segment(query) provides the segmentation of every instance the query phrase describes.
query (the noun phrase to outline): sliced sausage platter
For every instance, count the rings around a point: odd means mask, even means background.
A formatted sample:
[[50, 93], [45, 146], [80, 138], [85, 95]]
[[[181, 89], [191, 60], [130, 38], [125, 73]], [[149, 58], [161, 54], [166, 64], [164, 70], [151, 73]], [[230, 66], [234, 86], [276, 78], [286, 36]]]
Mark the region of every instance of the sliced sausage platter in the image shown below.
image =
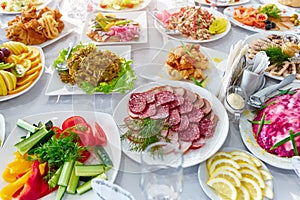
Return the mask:
[[[125, 96], [116, 107], [113, 115], [115, 120], [118, 125], [124, 124], [124, 120], [129, 120], [138, 118], [141, 119], [149, 117], [153, 119], [167, 119], [167, 122], [170, 127], [165, 133], [173, 143], [184, 151], [184, 167], [192, 166], [204, 161], [216, 152], [223, 144], [227, 136], [229, 127], [227, 114], [221, 102], [212, 94], [208, 91], [198, 86], [189, 83], [169, 81], [158, 83], [149, 83], [138, 88]], [[137, 162], [140, 162], [140, 153], [129, 149], [131, 148], [127, 139], [122, 142], [122, 149], [125, 154]]]

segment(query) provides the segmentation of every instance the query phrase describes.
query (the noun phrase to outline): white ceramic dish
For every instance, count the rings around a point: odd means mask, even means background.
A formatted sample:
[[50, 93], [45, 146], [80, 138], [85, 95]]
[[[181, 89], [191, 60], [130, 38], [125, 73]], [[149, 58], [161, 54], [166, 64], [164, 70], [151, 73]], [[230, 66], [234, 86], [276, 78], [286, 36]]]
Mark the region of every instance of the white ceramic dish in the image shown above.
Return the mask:
[[[64, 28], [60, 34], [55, 38], [51, 40], [48, 40], [41, 44], [37, 45], [34, 45], [42, 48], [43, 48], [61, 39], [66, 36], [72, 32], [77, 28], [78, 28], [77, 26], [72, 23], [68, 22], [67, 20], [63, 20], [64, 22], [65, 27]], [[0, 35], [5, 36], [6, 34], [6, 33], [5, 29], [0, 29]], [[6, 37], [5, 40], [5, 41], [9, 41]]]
[[[11, 15], [15, 14], [19, 14], [22, 12], [20, 11], [6, 11], [1, 8], [0, 9], [0, 14], [13, 14]], [[48, 5], [51, 1], [52, 0], [42, 0], [43, 3], [37, 6], [37, 10], [39, 10]], [[1, 0], [0, 4], [2, 2]]]
[[[171, 40], [166, 42], [164, 46], [157, 54], [153, 59], [152, 63], [141, 66], [136, 68], [135, 70], [137, 74], [142, 77], [153, 81], [172, 80], [172, 78], [169, 74], [165, 65], [166, 61], [171, 50], [178, 46], [182, 46], [181, 42]], [[208, 58], [209, 62], [210, 69], [204, 70], [204, 74], [208, 76], [208, 82], [205, 88], [214, 94], [214, 96], [218, 94], [220, 87], [221, 78], [220, 71], [216, 68], [217, 62], [216, 64], [215, 60], [224, 60], [228, 57], [225, 53], [211, 49], [201, 46], [200, 51]], [[188, 82], [193, 83], [192, 81], [184, 80], [184, 82]]]
[[97, 45], [102, 45], [119, 44], [117, 45], [126, 44], [136, 44], [147, 43], [148, 39], [148, 33], [147, 28], [148, 30], [147, 21], [147, 16], [145, 11], [137, 11], [139, 12], [115, 13], [116, 17], [126, 18], [127, 19], [131, 19], [139, 23], [140, 27], [140, 36], [138, 39], [130, 41], [124, 42], [98, 42], [93, 40], [89, 37], [86, 34], [87, 29], [88, 27], [88, 23], [95, 17], [97, 13], [95, 13], [95, 12], [88, 15], [86, 22], [84, 26], [83, 31], [81, 35], [81, 40], [84, 44], [85, 43], [91, 42], [96, 44]]
[[[156, 21], [154, 23], [155, 28], [163, 35], [168, 38], [184, 42], [191, 43], [205, 43], [214, 41], [222, 38], [226, 35], [227, 35], [231, 28], [231, 24], [226, 16], [219, 12], [215, 10], [208, 8], [202, 7], [202, 9], [205, 9], [209, 11], [209, 13], [213, 14], [213, 16], [219, 17], [226, 18], [228, 22], [227, 28], [226, 28], [225, 32], [221, 33], [222, 34], [211, 35], [210, 39], [204, 40], [198, 40], [190, 39], [186, 36], [180, 34], [178, 35], [171, 35], [166, 33], [164, 28]], [[177, 12], [180, 8], [174, 8], [170, 9], [167, 9], [168, 12], [171, 13]]]
[[0, 102], [12, 99], [13, 98], [17, 97], [25, 93], [31, 89], [39, 80], [43, 74], [45, 66], [45, 56], [42, 49], [41, 48], [36, 46], [31, 46], [39, 50], [40, 51], [40, 55], [42, 66], [42, 68], [39, 75], [29, 87], [25, 89], [18, 93], [14, 94], [12, 94], [4, 96], [0, 96]]
[[6, 131], [5, 126], [5, 121], [4, 117], [0, 112], [0, 148], [3, 146], [5, 138], [5, 129]]
[[258, 1], [262, 4], [271, 4], [269, 3], [274, 4], [278, 4], [283, 7], [289, 8], [293, 8], [297, 9], [294, 7], [292, 7], [284, 5], [280, 3], [276, 0], [260, 0]]
[[[251, 35], [247, 37], [246, 36], [245, 42], [246, 44], [250, 44], [251, 42], [256, 40], [260, 38], [266, 38], [267, 35], [264, 33], [257, 33], [252, 35]], [[283, 80], [285, 78], [282, 76], [275, 76], [269, 73], [270, 72], [266, 72], [264, 73], [266, 77], [267, 76], [273, 79], [279, 80]], [[299, 82], [300, 84], [300, 80], [296, 79], [295, 78], [294, 82]], [[282, 34], [282, 35], [285, 33], [281, 33], [279, 32], [275, 34]]]
[[[106, 133], [108, 141], [107, 146], [106, 144], [105, 149], [109, 155], [114, 165], [112, 169], [107, 173], [108, 179], [110, 182], [114, 182], [118, 172], [120, 164], [121, 156], [121, 150], [119, 132], [117, 127], [111, 115], [105, 113], [95, 112], [81, 112], [79, 111], [75, 114], [83, 117], [90, 123], [97, 121], [102, 127]], [[2, 159], [2, 163], [0, 166], [0, 172], [2, 173], [6, 167], [7, 164], [14, 160], [14, 154], [13, 154], [16, 150], [14, 146], [22, 135], [26, 134], [25, 131], [17, 127], [15, 127], [10, 134], [2, 149], [0, 151], [0, 155]], [[36, 123], [40, 121], [45, 122], [51, 119], [54, 125], [61, 126], [61, 123], [67, 118], [74, 115], [74, 111], [63, 111], [59, 112], [55, 112], [43, 113], [26, 117], [23, 119], [32, 123]], [[90, 191], [82, 195], [65, 195], [64, 199], [80, 200], [81, 199], [96, 199], [97, 197], [93, 191]], [[53, 192], [41, 199], [45, 200], [51, 200], [55, 199], [56, 192]], [[8, 184], [1, 177], [0, 184], [0, 188], [2, 188]], [[91, 163], [96, 163], [96, 160], [90, 160]]]
[[105, 12], [124, 12], [137, 11], [142, 10], [148, 6], [150, 4], [151, 0], [145, 0], [135, 7], [133, 8], [126, 8], [119, 10], [111, 8], [101, 8], [99, 4], [100, 1], [98, 0], [92, 0], [95, 5], [96, 5], [95, 8], [97, 10]]
[[[234, 6], [244, 4], [250, 2], [250, 0], [240, 0], [237, 2], [227, 3], [217, 2], [217, 6], [221, 7], [230, 6]], [[207, 0], [195, 0], [195, 2], [200, 3], [200, 4], [209, 6], [210, 4], [205, 1]]]
[[[267, 152], [262, 148], [259, 145], [254, 137], [252, 130], [252, 126], [248, 119], [252, 121], [255, 116], [256, 115], [248, 110], [246, 110], [241, 117], [240, 121], [239, 126], [240, 131], [243, 142], [249, 150], [250, 152], [263, 161], [273, 166], [278, 168], [292, 170], [293, 168], [291, 161], [291, 158], [285, 158], [274, 155]], [[292, 83], [288, 85], [282, 88], [282, 89], [295, 88], [299, 88], [300, 84], [298, 83]]]
[[[215, 191], [206, 184], [208, 180], [209, 176], [208, 175], [206, 164], [205, 162], [204, 162], [200, 164], [198, 170], [198, 179], [201, 186], [203, 190], [206, 194], [211, 200], [221, 200], [221, 198], [217, 195]], [[246, 153], [250, 156], [254, 157], [252, 154], [244, 150], [239, 149], [235, 148], [226, 147], [219, 150], [222, 151], [229, 152], [234, 150], [238, 150]], [[271, 188], [273, 191], [273, 180], [270, 180], [265, 183]], [[266, 171], [270, 172], [266, 165], [263, 162], [262, 165], [262, 169], [266, 170]], [[264, 200], [267, 200], [267, 198], [264, 198]]]
[[[87, 94], [79, 88], [79, 87], [66, 84], [61, 81], [58, 73], [54, 68], [52, 73], [46, 90], [45, 95], [49, 96], [62, 95], [84, 94]], [[131, 46], [125, 45], [123, 46], [98, 46], [99, 49], [105, 49], [110, 50], [118, 55], [127, 59], [130, 59], [131, 55]]]
[[[237, 6], [231, 6], [233, 7], [229, 7], [225, 8], [223, 12], [226, 17], [234, 24], [242, 28], [250, 31], [263, 33], [265, 34], [270, 33], [287, 32], [300, 33], [300, 26], [293, 26], [291, 30], [275, 31], [277, 30], [267, 30], [258, 28], [251, 26], [245, 25], [242, 23], [238, 21], [233, 18], [234, 8], [239, 7]], [[281, 14], [284, 16], [290, 16], [295, 13], [294, 9], [289, 9], [288, 7], [284, 7], [280, 5], [277, 5], [278, 7], [282, 12]], [[262, 5], [260, 4], [246, 4], [248, 5], [244, 5], [244, 7], [248, 8], [250, 7], [257, 8]]]
[[[211, 104], [213, 110], [219, 117], [219, 121], [214, 134], [212, 138], [209, 138], [206, 142], [204, 146], [196, 150], [190, 151], [184, 155], [184, 160], [183, 167], [189, 167], [195, 165], [204, 161], [213, 155], [217, 151], [219, 150], [227, 138], [229, 126], [228, 116], [226, 111], [223, 105], [213, 94], [206, 90], [190, 83], [174, 81], [163, 81], [159, 83], [157, 82], [153, 82], [141, 86], [125, 96], [119, 103], [115, 108], [113, 116], [118, 126], [124, 124], [123, 119], [128, 116], [128, 101], [131, 93], [138, 92], [148, 91], [152, 88], [163, 85], [167, 85], [183, 87], [192, 91], [198, 94], [202, 97], [207, 99]], [[132, 151], [130, 151], [129, 144], [127, 140], [122, 140], [122, 149], [125, 154], [129, 157], [135, 161], [139, 163], [141, 162], [140, 157], [140, 153]]]

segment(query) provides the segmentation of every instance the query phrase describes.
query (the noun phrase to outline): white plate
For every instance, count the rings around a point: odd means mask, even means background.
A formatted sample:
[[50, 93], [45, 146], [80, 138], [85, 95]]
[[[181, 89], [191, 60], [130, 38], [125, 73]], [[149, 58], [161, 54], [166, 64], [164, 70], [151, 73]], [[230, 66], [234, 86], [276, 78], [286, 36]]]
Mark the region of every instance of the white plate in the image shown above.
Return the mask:
[[[206, 163], [204, 162], [200, 164], [198, 170], [198, 179], [201, 186], [203, 190], [207, 195], [210, 199], [215, 200], [221, 200], [221, 199], [216, 193], [213, 189], [206, 184], [208, 180], [209, 176], [207, 170]], [[238, 150], [247, 153], [249, 156], [254, 157], [252, 154], [244, 150], [236, 148], [224, 147], [226, 148], [223, 148], [219, 151], [231, 152], [229, 151]], [[273, 180], [270, 180], [265, 183], [271, 188], [273, 191]], [[270, 173], [269, 169], [267, 167], [263, 162], [262, 164], [262, 168]], [[264, 198], [264, 200], [268, 199], [266, 198]]]
[[[240, 6], [236, 6], [232, 7], [229, 7], [225, 8], [223, 12], [225, 16], [227, 16], [230, 21], [234, 24], [244, 29], [256, 32], [265, 33], [263, 34], [269, 33], [288, 32], [300, 33], [300, 26], [295, 26], [290, 30], [277, 31], [275, 30], [267, 30], [258, 28], [251, 26], [245, 25], [242, 23], [238, 21], [233, 18], [234, 8], [238, 7]], [[290, 16], [295, 13], [294, 9], [289, 9], [280, 5], [277, 5], [280, 10], [282, 11], [281, 14], [281, 15], [286, 16]], [[257, 8], [262, 5], [260, 4], [246, 4], [248, 5], [244, 5], [244, 7], [248, 8], [250, 7]]]
[[[190, 151], [184, 155], [184, 160], [183, 167], [189, 167], [195, 165], [204, 161], [213, 155], [222, 146], [226, 139], [228, 134], [229, 124], [227, 112], [222, 104], [213, 94], [206, 90], [195, 85], [189, 83], [174, 81], [163, 81], [160, 83], [154, 82], [147, 84], [141, 86], [125, 96], [119, 103], [115, 108], [113, 116], [118, 126], [124, 124], [123, 119], [128, 116], [128, 101], [131, 93], [138, 92], [148, 91], [152, 88], [163, 85], [167, 85], [183, 87], [192, 91], [198, 94], [202, 97], [207, 99], [210, 103], [214, 111], [219, 117], [219, 121], [215, 131], [213, 137], [208, 139], [203, 147], [196, 150]], [[130, 151], [128, 141], [123, 139], [122, 144], [122, 149], [125, 154], [136, 162], [141, 163], [140, 157], [140, 153], [134, 151]]]
[[[82, 89], [76, 86], [77, 85], [73, 86], [62, 82], [60, 79], [58, 72], [53, 68], [53, 73], [52, 73], [46, 90], [45, 95], [49, 96], [60, 95], [65, 95], [82, 94], [86, 94]], [[131, 55], [131, 46], [125, 45], [123, 46], [98, 46], [99, 49], [105, 49], [110, 50], [120, 56], [125, 58], [126, 59], [130, 59]], [[104, 94], [102, 93], [94, 93], [97, 94]]]
[[[256, 115], [248, 110], [246, 110], [242, 115], [240, 120], [239, 127], [241, 135], [243, 142], [249, 150], [252, 153], [257, 157], [267, 163], [273, 166], [284, 169], [292, 170], [293, 168], [291, 161], [291, 158], [283, 158], [267, 152], [262, 148], [259, 145], [254, 137], [252, 130], [252, 126], [250, 122], [246, 120], [253, 120], [255, 116]], [[295, 88], [299, 88], [300, 84], [298, 83], [292, 83], [282, 88], [282, 89]]]
[[[240, 0], [237, 2], [227, 3], [217, 2], [217, 6], [223, 7], [228, 6], [234, 6], [244, 4], [249, 2], [251, 0]], [[204, 5], [209, 5], [207, 6], [211, 5], [205, 1], [207, 0], [196, 0], [194, 1]], [[214, 0], [210, 0], [212, 1]]]
[[5, 138], [5, 121], [4, 117], [0, 112], [0, 141], [1, 139], [0, 144], [0, 148], [3, 146]]
[[[1, 8], [0, 9], [0, 14], [19, 14], [22, 12], [20, 11], [6, 11]], [[42, 0], [43, 3], [37, 6], [37, 10], [39, 10], [48, 5], [51, 1], [52, 0]], [[1, 1], [0, 3], [4, 1], [6, 0]]]
[[118, 10], [111, 8], [101, 8], [99, 4], [100, 1], [98, 0], [91, 0], [98, 6], [95, 6], [95, 9], [100, 11], [107, 12], [126, 12], [142, 10], [148, 6], [150, 4], [151, 0], [145, 0], [135, 7], [133, 8], [126, 8], [119, 10]]
[[[152, 63], [141, 66], [135, 69], [136, 73], [143, 78], [148, 79], [154, 81], [168, 80], [172, 80], [172, 78], [169, 74], [165, 65], [169, 54], [171, 50], [178, 46], [182, 46], [179, 41], [175, 41], [169, 40], [171, 41], [167, 41], [163, 48], [157, 54], [152, 61]], [[213, 60], [225, 60], [229, 56], [222, 52], [211, 49], [201, 46], [200, 51], [208, 58], [209, 62], [209, 69], [203, 70], [204, 74], [208, 76], [208, 83], [206, 89], [213, 93], [214, 95], [218, 94], [220, 87], [221, 77], [219, 73], [221, 73], [216, 67], [217, 63]], [[182, 81], [193, 83], [192, 81], [184, 80]]]
[[147, 43], [148, 39], [147, 22], [147, 16], [145, 11], [140, 11], [138, 12], [116, 13], [116, 17], [119, 17], [133, 20], [139, 23], [140, 27], [140, 37], [136, 40], [129, 41], [125, 42], [98, 42], [92, 39], [86, 35], [86, 32], [88, 27], [88, 23], [93, 19], [94, 19], [97, 13], [92, 13], [88, 16], [81, 35], [81, 41], [84, 43], [89, 43], [89, 42], [93, 43], [97, 45], [101, 45], [118, 44], [136, 44]]
[[260, 3], [265, 4], [278, 4], [282, 6], [283, 7], [290, 8], [294, 8], [296, 7], [292, 7], [284, 5], [280, 3], [276, 0], [259, 0]]
[[[112, 169], [107, 173], [108, 179], [110, 182], [114, 182], [118, 172], [120, 164], [121, 156], [121, 150], [119, 132], [117, 127], [111, 115], [105, 113], [95, 112], [89, 112], [80, 111], [75, 114], [84, 117], [89, 123], [93, 123], [96, 119], [98, 123], [100, 123], [106, 133], [108, 141], [107, 146], [106, 144], [105, 149], [109, 155], [114, 165]], [[18, 142], [19, 138], [25, 134], [25, 131], [17, 127], [15, 127], [10, 134], [2, 149], [0, 151], [0, 157], [2, 158], [2, 162], [0, 166], [0, 172], [2, 173], [6, 167], [8, 163], [12, 162], [15, 158], [13, 153], [16, 151], [14, 145]], [[55, 112], [43, 113], [26, 117], [23, 119], [32, 123], [36, 123], [40, 121], [45, 122], [51, 119], [54, 125], [61, 126], [62, 122], [67, 118], [74, 115], [74, 111], [63, 111], [59, 112]], [[81, 198], [88, 199], [97, 199], [96, 195], [92, 190], [82, 195], [65, 195], [64, 199], [80, 200]], [[44, 200], [51, 200], [55, 199], [56, 192], [53, 192], [42, 199]], [[0, 184], [0, 188], [2, 188], [8, 184], [1, 177]], [[91, 163], [94, 161], [92, 159]]]
[[43, 51], [40, 47], [35, 46], [31, 46], [39, 50], [40, 52], [40, 56], [41, 60], [42, 68], [39, 75], [28, 88], [25, 89], [18, 93], [4, 96], [0, 96], [0, 102], [12, 99], [13, 98], [17, 97], [25, 93], [31, 89], [39, 80], [43, 74], [45, 66], [45, 57]]
[[[218, 17], [226, 18], [228, 22], [228, 24], [225, 32], [221, 33], [222, 34], [211, 35], [210, 39], [204, 40], [198, 40], [190, 39], [186, 36], [182, 35], [172, 35], [166, 34], [165, 30], [155, 19], [154, 25], [157, 30], [163, 35], [167, 37], [172, 39], [181, 41], [185, 42], [194, 43], [205, 43], [217, 40], [224, 37], [229, 32], [231, 28], [231, 24], [226, 16], [219, 12], [213, 9], [202, 7], [202, 9], [204, 9], [208, 10], [208, 12], [213, 14], [213, 16]], [[173, 8], [172, 9], [168, 9], [166, 10], [170, 13], [173, 13], [179, 11], [180, 8]]]
[[[257, 33], [246, 37], [245, 42], [246, 44], [250, 44], [251, 42], [260, 38], [266, 38], [267, 35], [269, 35], [268, 33], [266, 36], [266, 33]], [[279, 80], [283, 80], [285, 78], [282, 76], [275, 76], [269, 73], [270, 72], [266, 72], [264, 73], [266, 77], [267, 76], [273, 79]], [[295, 78], [294, 82], [299, 82], [300, 84], [300, 80], [296, 79]], [[279, 34], [283, 35], [285, 33], [281, 33], [279, 32], [275, 34]]]
[[[58, 36], [58, 37], [55, 38], [51, 40], [48, 40], [43, 43], [36, 45], [34, 45], [42, 48], [43, 48], [61, 39], [66, 36], [72, 32], [77, 28], [78, 28], [77, 26], [72, 23], [68, 22], [67, 20], [63, 20], [64, 24], [65, 25], [63, 30], [62, 31]], [[0, 35], [4, 36], [6, 35], [6, 33], [5, 29], [0, 29]], [[9, 42], [9, 40], [5, 37], [7, 42], [8, 40]]]

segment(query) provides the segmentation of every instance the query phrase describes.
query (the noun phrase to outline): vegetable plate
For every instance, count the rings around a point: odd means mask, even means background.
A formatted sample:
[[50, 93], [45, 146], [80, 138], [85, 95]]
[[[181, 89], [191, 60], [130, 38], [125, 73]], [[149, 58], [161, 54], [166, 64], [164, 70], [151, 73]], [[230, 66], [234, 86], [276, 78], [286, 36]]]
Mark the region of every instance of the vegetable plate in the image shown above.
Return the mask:
[[[217, 6], [221, 7], [230, 6], [234, 6], [244, 4], [249, 2], [251, 0], [218, 0], [217, 5]], [[208, 5], [209, 6], [211, 2], [210, 0], [196, 0], [195, 2], [205, 5]], [[213, 0], [212, 1], [213, 3]]]
[[97, 3], [96, 10], [98, 10], [108, 12], [126, 12], [143, 10], [144, 9], [150, 4], [151, 0], [123, 0], [119, 1], [117, 0], [100, 0], [100, 2], [99, 4], [99, 0], [93, 0], [96, 5]]
[[[110, 115], [104, 113], [94, 112], [76, 112], [76, 117], [73, 112], [64, 111], [62, 112], [54, 112], [32, 115], [18, 120], [17, 125], [10, 134], [3, 148], [1, 149], [0, 154], [3, 159], [3, 163], [0, 168], [2, 175], [0, 183], [1, 187], [0, 196], [9, 198], [12, 194], [24, 198], [29, 195], [38, 199], [44, 195], [43, 199], [62, 199], [77, 199], [88, 198], [95, 199], [96, 195], [92, 190], [91, 183], [87, 176], [95, 176], [107, 179], [110, 182], [114, 182], [119, 168], [121, 156], [120, 141], [118, 130], [115, 123]], [[15, 181], [13, 173], [19, 174], [22, 170], [26, 173], [19, 180], [21, 186], [25, 184], [31, 187], [24, 187], [20, 193], [16, 192], [19, 189], [5, 181]], [[23, 163], [21, 168], [13, 167], [19, 162]], [[44, 173], [48, 178], [44, 180], [41, 173]], [[27, 134], [26, 138], [22, 140], [19, 139]], [[43, 171], [45, 164], [49, 167]], [[10, 174], [6, 169], [14, 169], [14, 171], [9, 170]], [[60, 156], [60, 151], [65, 156]], [[78, 184], [78, 177], [81, 177]], [[75, 163], [73, 159], [78, 159]], [[39, 172], [35, 171], [40, 168]], [[32, 123], [36, 124], [33, 127]]]
[[32, 4], [36, 5], [38, 10], [48, 5], [51, 1], [51, 0], [14, 0], [1, 0], [0, 3], [0, 14], [17, 14], [21, 13], [21, 9], [28, 5], [28, 4]]

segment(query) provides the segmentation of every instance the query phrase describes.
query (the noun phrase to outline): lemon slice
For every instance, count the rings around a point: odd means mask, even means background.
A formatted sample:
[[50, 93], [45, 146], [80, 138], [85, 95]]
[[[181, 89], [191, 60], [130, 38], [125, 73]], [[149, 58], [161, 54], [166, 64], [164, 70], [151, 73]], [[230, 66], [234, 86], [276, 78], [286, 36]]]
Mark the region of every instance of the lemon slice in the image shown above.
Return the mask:
[[269, 199], [273, 199], [274, 198], [274, 194], [272, 189], [267, 185], [266, 186], [263, 190], [262, 193], [263, 191], [263, 196]]
[[229, 153], [233, 156], [241, 156], [249, 158], [251, 157], [246, 153], [242, 151], [236, 150], [234, 150]]
[[262, 167], [262, 163], [259, 159], [255, 157], [251, 157], [251, 160], [255, 163], [258, 168], [261, 167]]
[[217, 168], [214, 172], [215, 173], [219, 171], [229, 171], [233, 173], [241, 180], [242, 176], [238, 169], [237, 169], [234, 167], [227, 165], [229, 166], [225, 165], [227, 166], [222, 166]]
[[235, 156], [233, 156], [232, 159], [233, 160], [237, 162], [238, 164], [243, 163], [247, 163], [251, 165], [256, 166], [256, 164], [252, 161], [250, 157], [246, 157], [239, 155]]
[[259, 169], [260, 173], [262, 176], [263, 180], [267, 181], [268, 180], [272, 180], [273, 177], [272, 176], [269, 172], [263, 169]]
[[242, 185], [238, 188], [237, 189], [237, 200], [250, 200], [250, 195], [247, 189]]
[[248, 169], [244, 169], [240, 170], [240, 172], [244, 178], [245, 177], [246, 177], [253, 180], [257, 183], [259, 184], [260, 188], [265, 188], [266, 186], [265, 182], [260, 174], [257, 173]]
[[258, 183], [257, 183], [253, 180], [249, 178], [245, 177], [243, 177], [241, 181], [242, 185], [244, 185], [247, 189], [251, 197], [251, 200], [253, 199], [254, 200], [261, 200], [263, 196], [262, 191]]
[[257, 174], [261, 174], [260, 173], [258, 169], [255, 165], [253, 165], [246, 163], [239, 163], [240, 169], [240, 170], [244, 169], [248, 169], [257, 173]]
[[223, 178], [229, 181], [236, 187], [240, 187], [241, 185], [240, 179], [236, 176], [233, 172], [225, 170], [221, 171], [223, 170], [219, 170], [214, 172], [213, 173], [210, 178], [216, 178], [218, 177]]
[[208, 168], [209, 174], [212, 174], [218, 167], [225, 166], [231, 166], [237, 168], [235, 169], [240, 169], [240, 167], [235, 161], [225, 158], [220, 158], [222, 159], [218, 159], [213, 162], [212, 163], [210, 168]]
[[223, 196], [230, 199], [236, 199], [237, 197], [237, 191], [233, 184], [229, 181], [223, 178], [213, 178], [208, 180], [207, 184], [211, 187], [221, 196]]
[[218, 159], [223, 158], [230, 158], [233, 156], [229, 153], [225, 152], [217, 152], [217, 153], [212, 156], [212, 157], [208, 159], [206, 163], [207, 167], [208, 168], [212, 167], [211, 166], [211, 163]]

